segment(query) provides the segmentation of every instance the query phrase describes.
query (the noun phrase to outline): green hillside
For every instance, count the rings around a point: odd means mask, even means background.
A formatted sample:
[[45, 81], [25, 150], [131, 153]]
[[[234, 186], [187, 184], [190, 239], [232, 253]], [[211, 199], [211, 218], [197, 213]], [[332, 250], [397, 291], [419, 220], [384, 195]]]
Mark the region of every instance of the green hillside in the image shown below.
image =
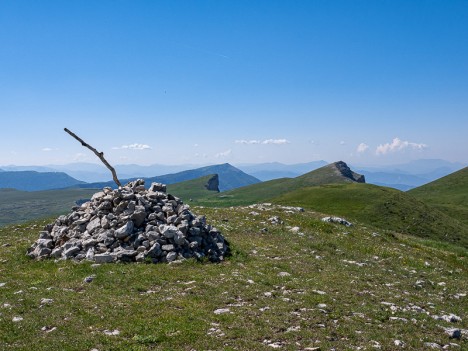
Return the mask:
[[449, 206], [444, 212], [438, 209], [406, 193], [390, 188], [358, 183], [338, 172], [334, 163], [294, 179], [285, 178], [269, 181], [198, 199], [194, 202], [199, 205], [225, 207], [230, 206], [247, 205], [255, 203], [272, 202], [287, 205], [304, 207], [332, 215], [337, 215], [382, 229], [386, 229], [446, 242], [468, 247], [468, 228], [466, 224], [452, 217]]
[[438, 208], [438, 209], [468, 225], [468, 167], [465, 168], [427, 184], [411, 190], [408, 193], [421, 200]]
[[33, 219], [53, 216], [67, 212], [76, 204], [76, 201], [88, 199], [96, 192], [96, 189], [69, 189], [53, 190], [30, 192], [11, 189], [0, 189], [0, 226], [7, 224], [24, 222]]
[[289, 192], [271, 200], [272, 202], [296, 206], [300, 206], [332, 215], [343, 216], [350, 220], [354, 220], [372, 225], [378, 228], [386, 229], [431, 239], [449, 242], [468, 248], [468, 227], [457, 220], [417, 199], [412, 196], [398, 190], [367, 184], [333, 184], [314, 187], [309, 187]]
[[340, 161], [325, 166], [318, 169], [295, 178], [281, 178], [259, 183], [225, 192], [205, 198], [199, 201], [202, 205], [221, 206], [231, 206], [251, 204], [251, 203], [268, 201], [289, 192], [306, 187], [332, 183], [338, 184], [341, 183], [356, 183], [356, 180], [363, 181], [363, 177], [351, 171], [344, 162]]
[[218, 194], [218, 191], [208, 189], [208, 184], [214, 185], [217, 187], [219, 183], [217, 175], [207, 175], [199, 178], [178, 183], [172, 184], [167, 185], [167, 192], [182, 199], [186, 203], [190, 202], [190, 200], [194, 201], [197, 199], [202, 198], [216, 194]]

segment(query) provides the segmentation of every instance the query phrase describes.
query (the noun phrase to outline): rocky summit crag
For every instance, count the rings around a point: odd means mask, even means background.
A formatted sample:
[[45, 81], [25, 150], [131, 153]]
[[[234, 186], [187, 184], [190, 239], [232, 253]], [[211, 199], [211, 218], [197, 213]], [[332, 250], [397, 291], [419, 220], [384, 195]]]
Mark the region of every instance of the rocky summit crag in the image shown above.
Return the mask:
[[70, 214], [58, 217], [55, 222], [46, 226], [40, 233], [40, 237], [28, 250], [28, 257], [39, 259], [51, 258], [60, 259], [73, 259], [79, 261], [86, 259], [97, 263], [118, 262], [170, 262], [183, 259], [195, 258], [199, 260], [205, 258], [213, 262], [221, 262], [229, 252], [229, 244], [217, 229], [207, 224], [204, 216], [196, 216], [191, 212], [189, 207], [178, 198], [166, 192], [166, 186], [160, 183], [152, 183], [148, 190], [144, 187], [144, 180], [139, 179], [115, 190], [109, 187], [104, 188], [101, 192], [95, 193], [90, 201], [74, 208]]

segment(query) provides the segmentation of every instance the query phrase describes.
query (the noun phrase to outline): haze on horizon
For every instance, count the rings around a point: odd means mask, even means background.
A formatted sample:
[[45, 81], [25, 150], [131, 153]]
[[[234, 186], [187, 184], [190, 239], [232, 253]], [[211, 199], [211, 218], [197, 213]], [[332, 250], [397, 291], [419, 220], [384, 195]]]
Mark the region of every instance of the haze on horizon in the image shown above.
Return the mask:
[[66, 134], [62, 129], [66, 126], [100, 151], [114, 164], [189, 164], [282, 162], [287, 164], [322, 160], [375, 165], [403, 163], [411, 160], [435, 158], [468, 163], [468, 1], [324, 1], [184, 1], [138, 1], [134, 2], [96, 1], [67, 2], [47, 1], [0, 1], [0, 113], [2, 124], [0, 131], [0, 165], [41, 165], [80, 162], [99, 162], [94, 155]]

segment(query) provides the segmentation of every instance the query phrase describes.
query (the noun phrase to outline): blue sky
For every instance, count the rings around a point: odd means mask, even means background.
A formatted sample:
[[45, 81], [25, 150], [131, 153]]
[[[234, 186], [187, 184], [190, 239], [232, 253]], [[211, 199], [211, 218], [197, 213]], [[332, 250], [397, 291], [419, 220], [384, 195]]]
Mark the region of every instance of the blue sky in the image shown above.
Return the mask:
[[111, 163], [169, 164], [250, 163], [278, 161], [292, 163], [322, 159], [332, 162], [340, 159], [357, 164], [390, 164], [421, 158], [440, 158], [468, 163], [468, 2], [463, 0], [387, 1], [364, 0], [346, 1], [221, 1], [40, 1], [2, 0], [0, 4], [0, 164], [60, 164], [78, 161], [99, 162], [96, 157], [62, 131], [66, 126], [106, 155]]

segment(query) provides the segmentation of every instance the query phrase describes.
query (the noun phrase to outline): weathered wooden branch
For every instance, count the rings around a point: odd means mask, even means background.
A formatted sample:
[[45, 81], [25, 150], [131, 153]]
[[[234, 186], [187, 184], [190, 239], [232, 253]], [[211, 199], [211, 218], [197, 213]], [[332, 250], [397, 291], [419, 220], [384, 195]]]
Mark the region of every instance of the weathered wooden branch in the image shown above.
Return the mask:
[[104, 164], [111, 172], [113, 177], [114, 182], [115, 182], [120, 188], [121, 184], [118, 178], [115, 170], [107, 161], [104, 157], [104, 153], [103, 152], [99, 152], [94, 148], [88, 144], [75, 134], [65, 127], [64, 130], [66, 132], [82, 144], [82, 146], [86, 147], [92, 151]]

